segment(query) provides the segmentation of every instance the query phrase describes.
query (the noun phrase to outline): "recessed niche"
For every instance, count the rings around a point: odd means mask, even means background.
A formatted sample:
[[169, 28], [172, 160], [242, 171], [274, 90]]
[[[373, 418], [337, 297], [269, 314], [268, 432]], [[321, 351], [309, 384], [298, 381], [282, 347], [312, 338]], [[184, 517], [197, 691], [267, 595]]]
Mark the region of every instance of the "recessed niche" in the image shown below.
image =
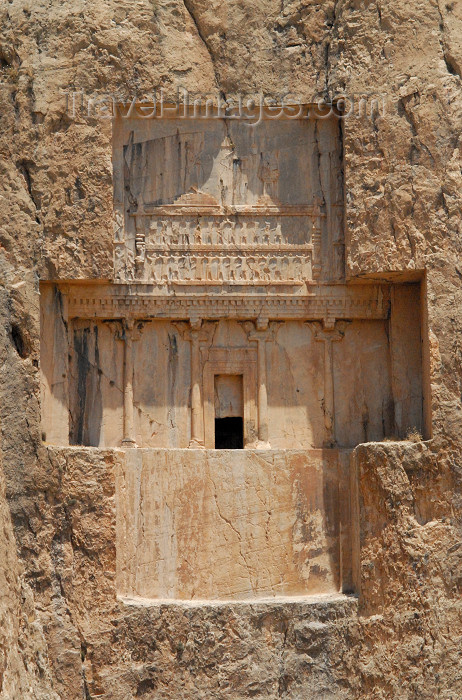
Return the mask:
[[[258, 342], [239, 319], [203, 322], [194, 377], [192, 362], [192, 341], [179, 322], [141, 317], [130, 332], [118, 318], [70, 318], [63, 324], [59, 288], [49, 284], [42, 287], [42, 429], [50, 443], [119, 448], [123, 443], [128, 382], [132, 405], [132, 438], [139, 447], [188, 448], [192, 437], [192, 388], [196, 382], [200, 403], [199, 437], [205, 447], [215, 448], [215, 419], [242, 418], [244, 447], [251, 448], [258, 443], [259, 413], [259, 356], [264, 364], [267, 441], [274, 449], [298, 448], [353, 447], [361, 442], [403, 437], [414, 427], [424, 435], [419, 284], [398, 285], [381, 293], [390, 300], [384, 303], [383, 318], [364, 318], [347, 320], [326, 331], [318, 321], [289, 320], [275, 324], [266, 340]], [[107, 313], [107, 303], [103, 304], [101, 313]]]

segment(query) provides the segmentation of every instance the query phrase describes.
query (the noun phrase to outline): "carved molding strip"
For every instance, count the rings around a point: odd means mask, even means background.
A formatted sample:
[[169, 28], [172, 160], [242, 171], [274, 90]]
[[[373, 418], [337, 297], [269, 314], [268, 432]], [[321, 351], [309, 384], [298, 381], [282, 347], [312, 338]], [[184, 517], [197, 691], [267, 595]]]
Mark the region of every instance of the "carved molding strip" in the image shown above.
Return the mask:
[[[165, 253], [169, 254], [173, 252], [190, 253], [197, 252], [201, 254], [206, 253], [219, 254], [223, 256], [228, 256], [245, 251], [275, 255], [276, 256], [283, 256], [287, 253], [304, 255], [313, 250], [313, 244], [307, 244], [300, 245], [292, 244], [282, 244], [278, 246], [266, 245], [236, 244], [232, 246], [205, 245], [194, 244], [188, 245], [160, 245], [146, 244], [146, 252]], [[335, 244], [339, 246], [344, 244]]]
[[142, 211], [130, 212], [130, 216], [144, 216], [149, 217], [156, 216], [212, 216], [216, 217], [233, 216], [265, 217], [270, 216], [308, 216], [316, 219], [321, 218], [325, 218], [326, 214], [318, 209], [320, 208], [315, 205], [269, 205], [261, 206], [237, 205], [219, 206], [211, 205], [207, 206], [203, 205], [166, 205], [160, 206], [155, 203], [144, 202]]
[[390, 289], [384, 285], [365, 285], [360, 287], [322, 286], [312, 288], [311, 294], [302, 296], [259, 294], [228, 294], [221, 298], [198, 294], [192, 295], [164, 296], [157, 295], [145, 285], [95, 285], [93, 289], [89, 286], [60, 285], [61, 292], [68, 296], [68, 317], [110, 319], [132, 317], [136, 318], [185, 319], [194, 316], [212, 320], [224, 318], [249, 319], [259, 316], [274, 319], [322, 320], [327, 319], [387, 319], [389, 310]]

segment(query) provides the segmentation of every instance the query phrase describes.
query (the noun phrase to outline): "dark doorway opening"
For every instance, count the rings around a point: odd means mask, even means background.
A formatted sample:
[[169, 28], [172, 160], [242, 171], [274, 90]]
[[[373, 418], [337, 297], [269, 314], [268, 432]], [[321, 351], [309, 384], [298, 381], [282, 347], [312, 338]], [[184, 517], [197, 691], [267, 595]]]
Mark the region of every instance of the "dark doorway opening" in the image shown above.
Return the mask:
[[244, 445], [243, 436], [243, 417], [227, 417], [225, 418], [219, 418], [215, 419], [215, 449], [243, 449]]

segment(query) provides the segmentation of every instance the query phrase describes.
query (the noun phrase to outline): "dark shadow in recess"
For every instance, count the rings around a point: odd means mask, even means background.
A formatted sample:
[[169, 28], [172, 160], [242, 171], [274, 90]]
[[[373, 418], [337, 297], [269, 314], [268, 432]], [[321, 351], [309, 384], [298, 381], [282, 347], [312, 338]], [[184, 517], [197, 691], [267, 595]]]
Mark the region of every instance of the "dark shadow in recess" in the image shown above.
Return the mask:
[[215, 449], [243, 449], [243, 417], [228, 417], [215, 419]]

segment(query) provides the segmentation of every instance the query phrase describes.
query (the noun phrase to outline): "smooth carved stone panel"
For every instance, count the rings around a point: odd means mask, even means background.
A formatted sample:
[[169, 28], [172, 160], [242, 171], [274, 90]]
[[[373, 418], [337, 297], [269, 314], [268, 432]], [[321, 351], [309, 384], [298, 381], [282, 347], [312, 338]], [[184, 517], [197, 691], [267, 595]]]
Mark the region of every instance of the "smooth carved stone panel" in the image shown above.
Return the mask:
[[119, 445], [122, 433], [123, 379], [123, 347], [117, 336], [118, 324], [91, 323], [81, 320], [75, 320], [70, 330], [69, 347], [69, 373], [71, 390], [69, 397], [69, 440], [70, 444], [106, 447]]
[[215, 418], [238, 417], [243, 417], [244, 413], [243, 382], [243, 375], [223, 374], [219, 374], [214, 376], [214, 402]]
[[[339, 445], [349, 445], [378, 440], [395, 435], [395, 423], [390, 362], [390, 347], [386, 324], [366, 321], [358, 321], [347, 326], [342, 343], [333, 343], [333, 380], [335, 388], [335, 424], [336, 438]], [[419, 374], [419, 365], [410, 370]], [[402, 358], [406, 364], [410, 358]]]
[[254, 127], [233, 119], [121, 119], [116, 122], [114, 137], [115, 220], [114, 239], [115, 279], [119, 281], [150, 281], [160, 286], [175, 284], [227, 284], [233, 286], [252, 283], [301, 284], [314, 279], [342, 279], [344, 270], [343, 253], [343, 196], [340, 134], [337, 119], [266, 119]]
[[[185, 202], [194, 201], [192, 194], [199, 191], [204, 193], [204, 203], [226, 207], [239, 206], [252, 207], [276, 203], [280, 205], [301, 206], [309, 204], [309, 196], [313, 188], [313, 172], [309, 165], [300, 158], [308, 143], [313, 146], [315, 121], [289, 120], [266, 121], [259, 126], [249, 127], [240, 121], [217, 119], [180, 119], [165, 121], [152, 121], [155, 137], [141, 143], [134, 140], [125, 147], [125, 161], [131, 160], [129, 181], [131, 194], [145, 206], [156, 207], [173, 204], [185, 195]], [[299, 178], [293, 178], [293, 165], [300, 166]]]
[[52, 444], [65, 445], [69, 444], [69, 391], [72, 384], [69, 379], [68, 328], [63, 320], [66, 306], [65, 299], [57, 286], [47, 285], [41, 287], [40, 304], [41, 325], [40, 334], [40, 367], [41, 389], [42, 439]]
[[134, 365], [134, 420], [136, 441], [140, 446], [171, 447], [185, 448], [189, 445], [190, 425], [190, 397], [191, 375], [190, 343], [183, 338], [174, 325], [168, 322], [153, 322], [145, 325], [138, 341], [133, 345]]
[[161, 599], [251, 599], [270, 596], [294, 596], [351, 589], [351, 555], [349, 453], [335, 450], [299, 452], [293, 451], [188, 451], [137, 450], [126, 452], [125, 461], [118, 469], [116, 477], [117, 529], [117, 590], [121, 596]]

